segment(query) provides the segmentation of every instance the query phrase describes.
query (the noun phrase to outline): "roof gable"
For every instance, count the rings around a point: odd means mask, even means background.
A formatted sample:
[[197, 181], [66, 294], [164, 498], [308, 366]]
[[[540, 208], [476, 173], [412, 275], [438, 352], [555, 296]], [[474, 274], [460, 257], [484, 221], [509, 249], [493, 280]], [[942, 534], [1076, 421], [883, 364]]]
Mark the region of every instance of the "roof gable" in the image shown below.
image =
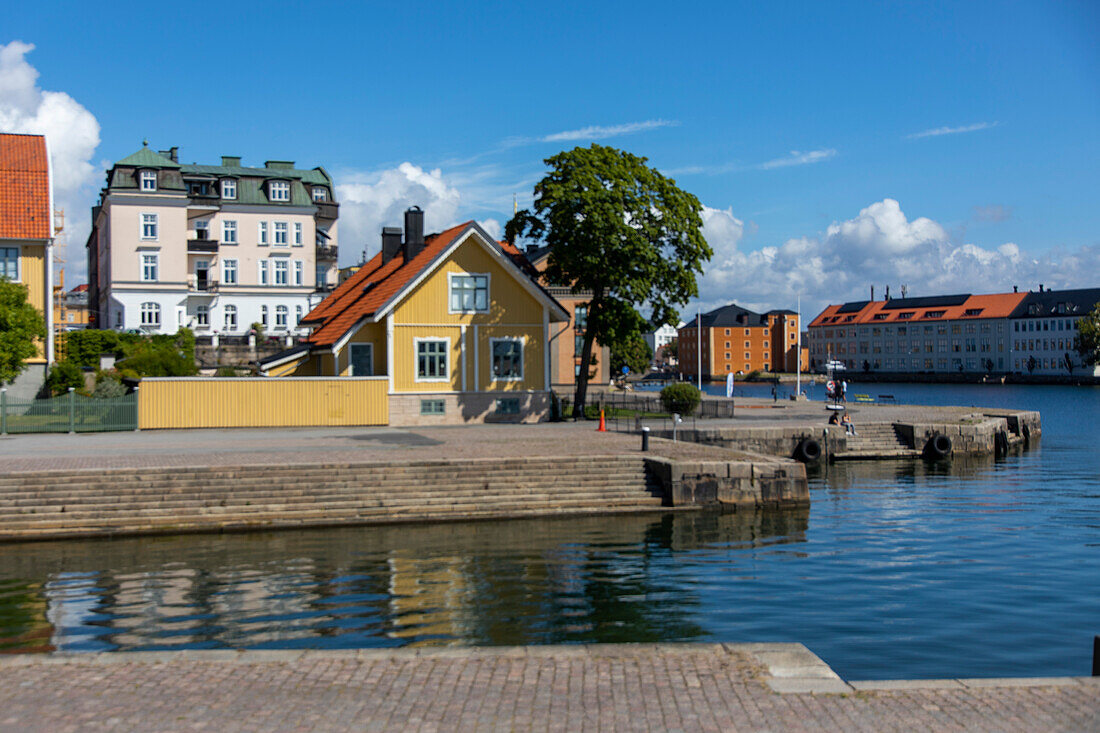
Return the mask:
[[147, 147], [144, 147], [116, 163], [116, 165], [132, 166], [137, 167], [146, 167], [180, 169], [181, 165], [168, 157], [160, 154]]
[[310, 336], [308, 341], [314, 346], [332, 346], [351, 333], [356, 326], [366, 320], [378, 320], [391, 310], [425, 278], [431, 274], [455, 248], [473, 239], [495, 252], [504, 266], [520, 283], [557, 310], [560, 318], [568, 318], [563, 308], [542, 288], [534, 281], [531, 274], [517, 262], [524, 256], [512, 246], [496, 242], [475, 222], [470, 221], [426, 238], [422, 252], [407, 262], [399, 255], [382, 264], [381, 252], [375, 255], [301, 321], [306, 324], [320, 324]]

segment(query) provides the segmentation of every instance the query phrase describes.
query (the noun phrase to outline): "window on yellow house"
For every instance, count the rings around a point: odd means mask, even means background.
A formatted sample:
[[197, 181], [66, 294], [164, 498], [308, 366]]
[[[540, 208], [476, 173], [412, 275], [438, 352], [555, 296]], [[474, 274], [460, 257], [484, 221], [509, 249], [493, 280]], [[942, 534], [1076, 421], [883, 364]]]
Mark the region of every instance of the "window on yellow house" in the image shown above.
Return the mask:
[[519, 338], [491, 338], [492, 370], [492, 376], [493, 380], [510, 381], [517, 381], [523, 379], [523, 340]]
[[484, 274], [472, 275], [451, 274], [450, 279], [450, 292], [449, 299], [451, 313], [472, 312], [487, 312], [489, 308], [488, 290], [489, 286], [489, 276]]
[[446, 381], [448, 377], [448, 351], [449, 341], [445, 339], [415, 339], [415, 345], [417, 361], [417, 381]]

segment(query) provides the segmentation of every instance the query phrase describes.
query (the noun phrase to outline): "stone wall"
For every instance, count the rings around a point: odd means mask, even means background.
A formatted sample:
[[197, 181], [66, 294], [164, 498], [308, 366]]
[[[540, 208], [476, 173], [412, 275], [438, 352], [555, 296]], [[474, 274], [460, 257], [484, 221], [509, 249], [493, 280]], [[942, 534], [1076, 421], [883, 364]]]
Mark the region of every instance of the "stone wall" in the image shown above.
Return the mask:
[[663, 487], [666, 504], [676, 507], [723, 504], [749, 508], [756, 507], [801, 506], [809, 503], [808, 484], [804, 465], [792, 461], [771, 460], [761, 457], [760, 461], [690, 461], [655, 458], [646, 458], [647, 472]]
[[[787, 427], [725, 427], [703, 428], [679, 428], [676, 432], [676, 439], [684, 441], [716, 446], [736, 451], [788, 458], [793, 457], [797, 446], [801, 441], [812, 438], [820, 443], [823, 451], [828, 455], [846, 450], [846, 440], [844, 430], [838, 426], [822, 426], [818, 428], [810, 428], [803, 426]], [[652, 430], [651, 436], [671, 439], [673, 435], [671, 430]]]
[[[396, 426], [455, 425], [470, 423], [533, 423], [546, 421], [549, 417], [550, 405], [549, 392], [480, 392], [476, 393], [396, 394], [389, 395], [389, 425]], [[443, 400], [445, 412], [441, 415], [421, 415], [421, 404], [422, 400]], [[498, 414], [496, 400], [519, 399], [519, 414]]]
[[999, 433], [1005, 433], [1009, 445], [1025, 447], [1041, 437], [1041, 421], [1039, 412], [1018, 412], [1003, 414], [976, 413], [960, 422], [946, 423], [938, 422], [896, 423], [897, 431], [917, 450], [922, 450], [929, 440], [937, 434], [945, 435], [952, 441], [952, 454], [994, 454], [996, 450], [996, 438]]

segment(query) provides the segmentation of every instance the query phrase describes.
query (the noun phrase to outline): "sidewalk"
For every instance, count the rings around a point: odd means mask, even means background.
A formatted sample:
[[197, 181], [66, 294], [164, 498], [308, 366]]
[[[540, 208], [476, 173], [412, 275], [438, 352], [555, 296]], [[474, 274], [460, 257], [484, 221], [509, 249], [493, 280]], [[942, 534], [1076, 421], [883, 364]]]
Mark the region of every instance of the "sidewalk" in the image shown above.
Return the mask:
[[526, 730], [751, 731], [850, 730], [873, 731], [1084, 731], [1100, 729], [1100, 678], [1061, 678], [1041, 680], [963, 680], [844, 683], [813, 655], [798, 644], [667, 644], [322, 651], [217, 651], [111, 654], [68, 657], [24, 655], [0, 659], [0, 729], [25, 731], [132, 730], [288, 731], [292, 730], [445, 731]]

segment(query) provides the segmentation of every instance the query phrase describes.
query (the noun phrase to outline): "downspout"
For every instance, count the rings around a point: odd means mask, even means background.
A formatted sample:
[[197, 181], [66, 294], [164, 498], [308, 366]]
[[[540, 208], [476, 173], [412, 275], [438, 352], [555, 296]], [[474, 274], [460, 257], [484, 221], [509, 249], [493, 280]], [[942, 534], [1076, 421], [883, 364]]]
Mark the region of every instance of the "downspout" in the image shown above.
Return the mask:
[[53, 286], [53, 255], [54, 233], [54, 206], [52, 164], [48, 137], [43, 136], [46, 149], [48, 186], [48, 204], [49, 208], [48, 219], [49, 233], [45, 248], [45, 315], [47, 335], [45, 349], [47, 371], [54, 361]]

